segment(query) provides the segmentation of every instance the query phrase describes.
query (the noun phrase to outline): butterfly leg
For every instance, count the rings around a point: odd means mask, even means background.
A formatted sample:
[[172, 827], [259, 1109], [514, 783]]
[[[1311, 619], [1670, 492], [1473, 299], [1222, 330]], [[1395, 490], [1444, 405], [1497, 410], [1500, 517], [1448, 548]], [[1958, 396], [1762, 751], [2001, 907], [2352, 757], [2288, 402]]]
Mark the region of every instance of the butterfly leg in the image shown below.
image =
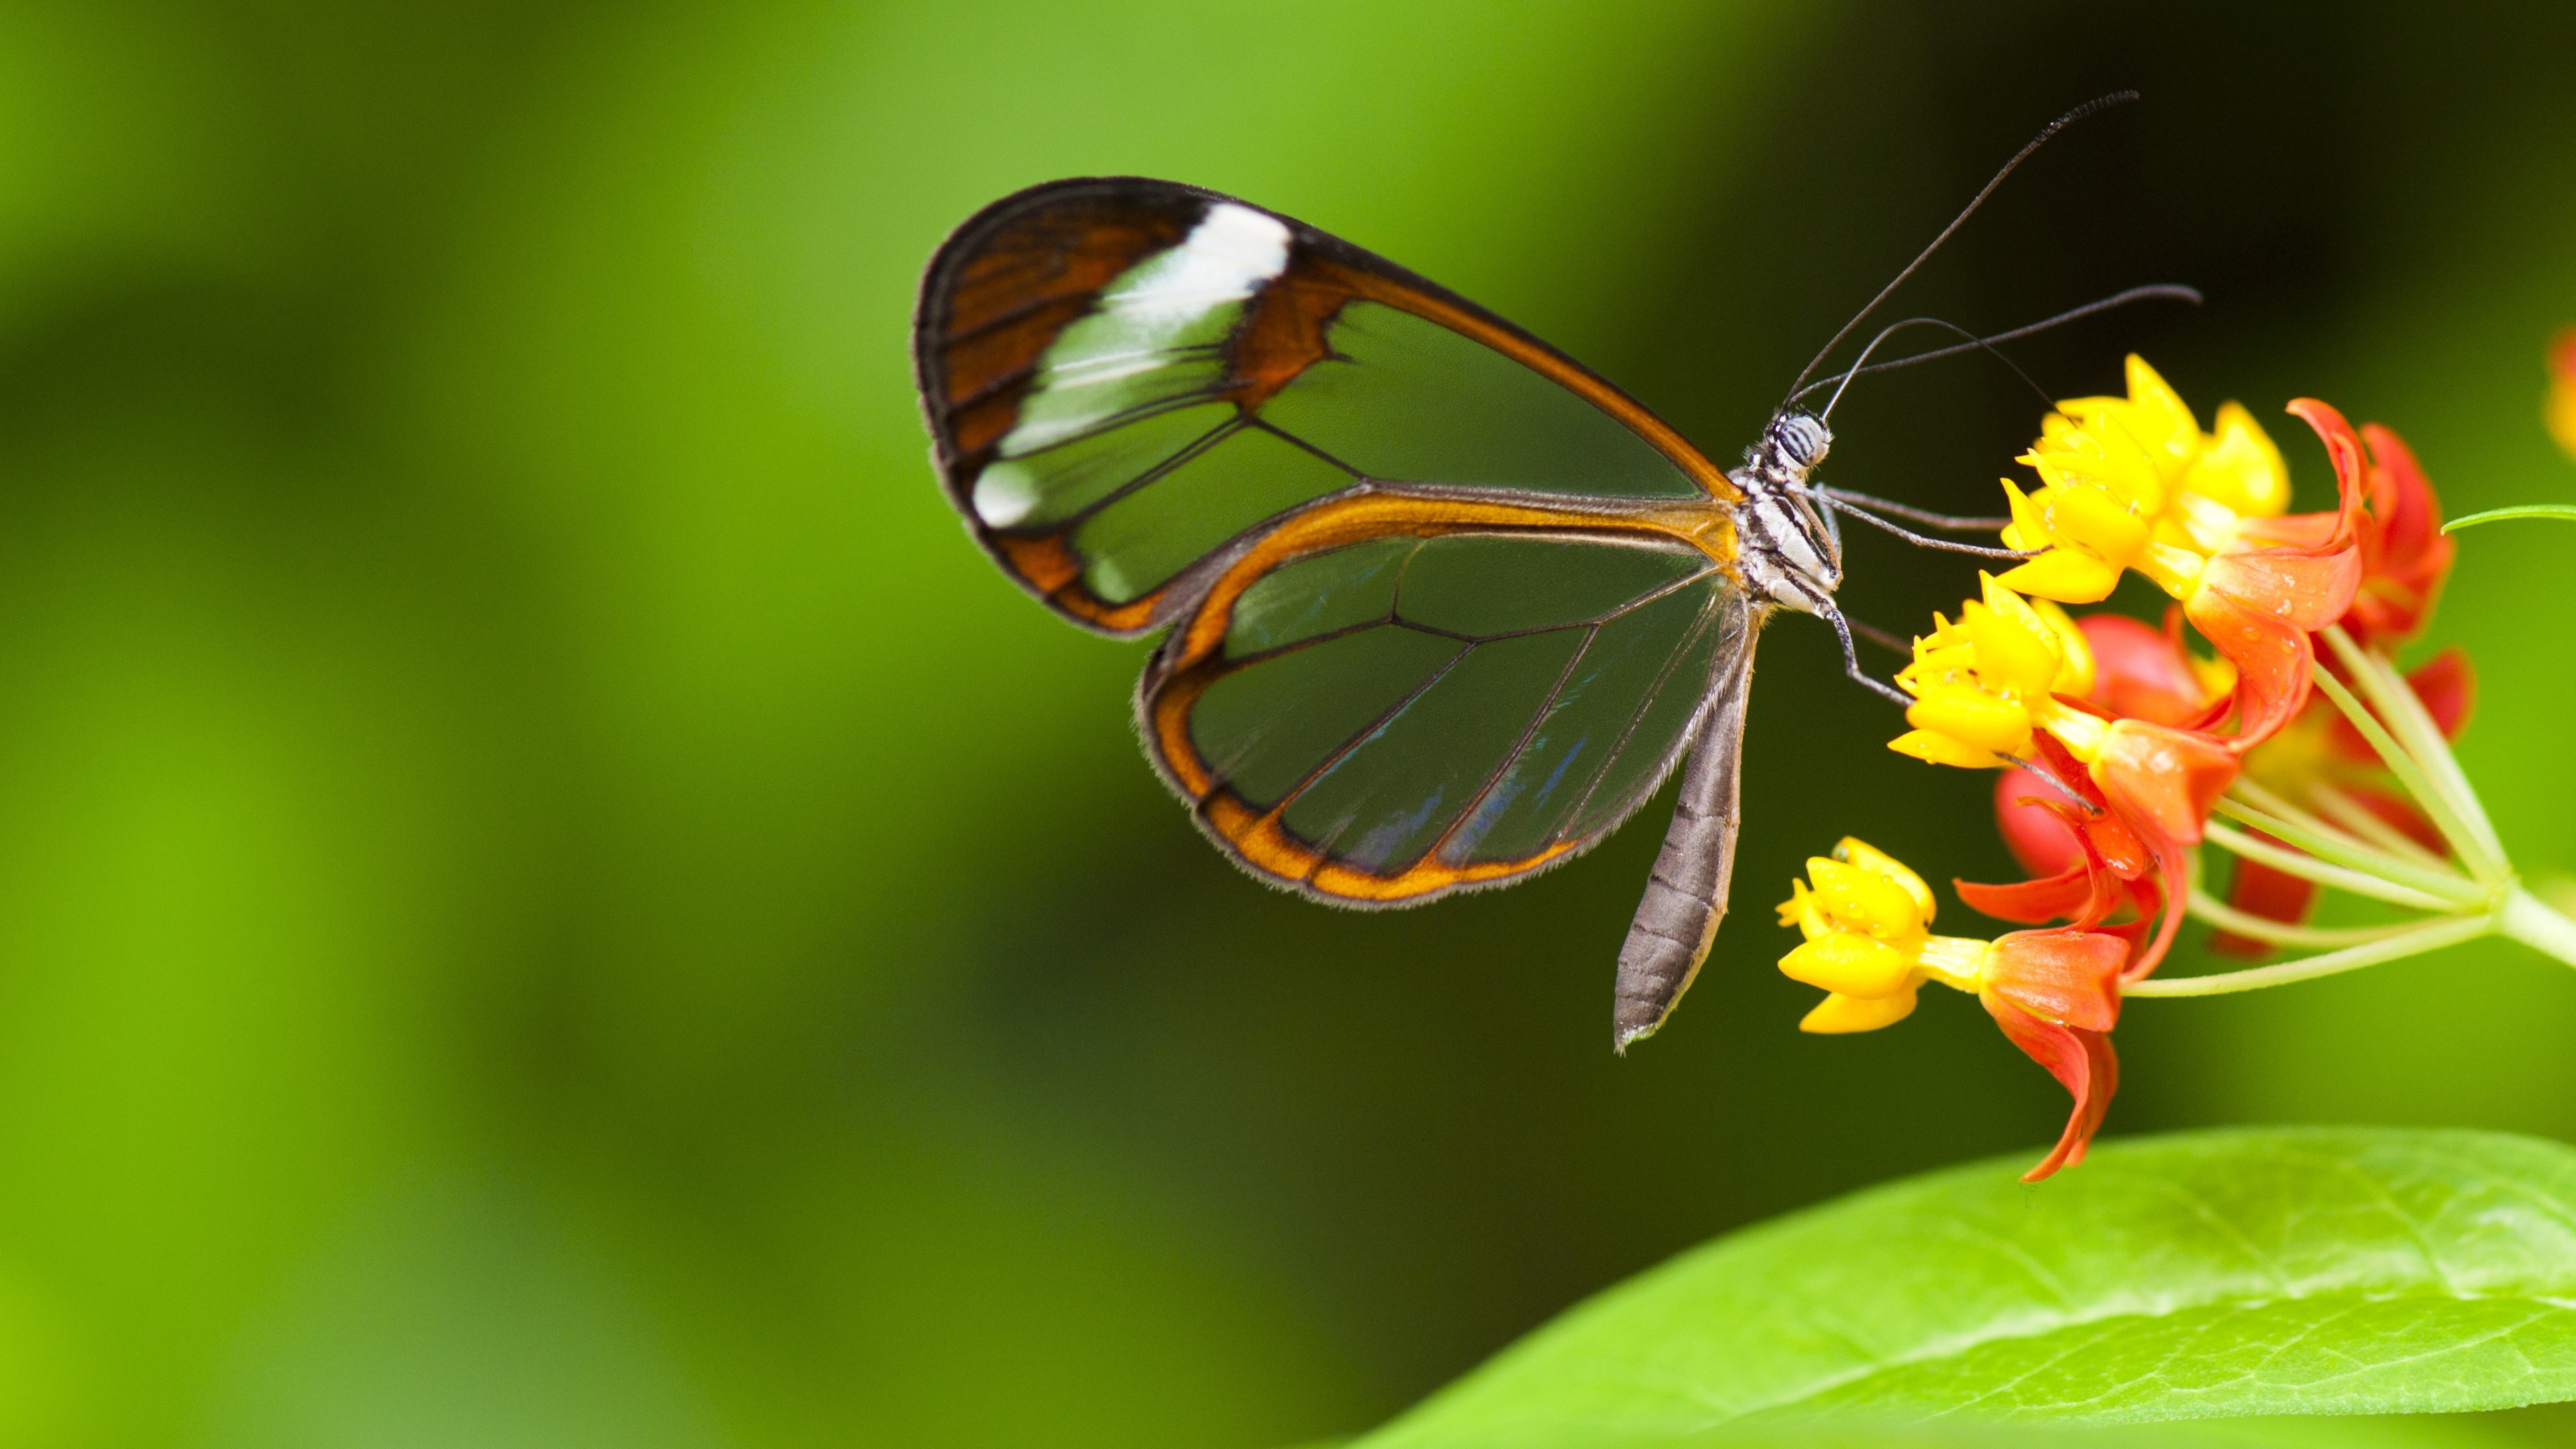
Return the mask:
[[1869, 524], [1917, 546], [1938, 550], [2006, 560], [2026, 560], [2037, 556], [2037, 551], [1987, 547], [1928, 537], [1904, 528], [1849, 500], [1860, 495], [1826, 494], [1825, 500], [1829, 508]]
[[1847, 677], [1902, 706], [1911, 706], [1915, 701], [1899, 689], [1867, 673], [1858, 659], [1851, 625], [1836, 606], [1827, 601], [1814, 610], [1832, 625], [1837, 634], [1844, 657]]

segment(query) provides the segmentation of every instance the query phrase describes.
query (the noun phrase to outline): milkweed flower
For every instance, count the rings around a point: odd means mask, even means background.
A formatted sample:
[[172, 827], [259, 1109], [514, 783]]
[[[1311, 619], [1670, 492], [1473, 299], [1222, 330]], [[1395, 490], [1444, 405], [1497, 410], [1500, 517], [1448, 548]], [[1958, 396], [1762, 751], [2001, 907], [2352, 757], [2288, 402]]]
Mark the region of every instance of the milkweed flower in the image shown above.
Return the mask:
[[2129, 397], [2068, 400], [2044, 420], [2042, 436], [2021, 460], [2038, 472], [2043, 485], [2031, 494], [2004, 480], [2013, 517], [2002, 535], [2007, 546], [2040, 552], [2000, 578], [2005, 588], [2071, 605], [2106, 599], [2124, 570], [2136, 569], [2182, 604], [2186, 615], [2240, 673], [2235, 749], [2249, 748], [2296, 713], [2306, 698], [2305, 673], [2314, 653], [2305, 636], [2344, 615], [2362, 573], [2355, 518], [2365, 485], [2361, 445], [2341, 415], [2324, 403], [2302, 398], [2289, 408], [2320, 433], [2335, 464], [2340, 504], [2332, 513], [2285, 516], [2289, 482], [2278, 449], [2240, 405], [2222, 407], [2216, 434], [2203, 434], [2182, 399], [2142, 359], [2129, 358]]
[[[2033, 925], [2063, 920], [2081, 929], [2105, 929], [2141, 946], [2162, 905], [2158, 854], [2054, 741], [2044, 741], [2043, 754], [2053, 756], [2037, 771], [2014, 767], [1997, 777], [1997, 821], [2007, 845], [2032, 878], [2016, 883], [1992, 885], [1953, 879], [1954, 889], [1971, 908], [2000, 920]], [[2133, 951], [2127, 974], [2153, 967], [2142, 951]], [[2131, 918], [2124, 923], [2105, 923], [2124, 910]]]
[[1897, 683], [1917, 698], [1906, 714], [1914, 729], [1889, 747], [1930, 762], [1985, 769], [2029, 754], [2033, 733], [2064, 713], [2059, 695], [2082, 695], [2092, 686], [2093, 664], [2087, 640], [2060, 608], [2044, 600], [2035, 605], [1981, 572], [1982, 598], [1964, 602], [1956, 624], [1936, 613], [1932, 634], [1915, 639], [1912, 662], [1896, 676]]
[[2457, 542], [2441, 531], [2439, 501], [2409, 446], [2391, 429], [2367, 423], [2360, 431], [2370, 456], [2364, 509], [2355, 517], [2361, 577], [2349, 608], [2340, 621], [2347, 633], [2366, 648], [2406, 641], [2420, 633], [2433, 608], [2455, 558]]
[[[2178, 879], [2186, 849], [2198, 842], [2211, 805], [2236, 777], [2240, 765], [2228, 742], [2201, 731], [2111, 715], [2081, 698], [2096, 683], [2097, 669], [2086, 633], [2050, 602], [2024, 600], [1991, 576], [1981, 575], [1983, 598], [1966, 602], [1957, 625], [1936, 614], [1934, 632], [1914, 641], [1914, 659], [1895, 679], [1916, 698], [1906, 717], [1915, 727], [1889, 747], [1931, 763], [1983, 769], [2017, 762], [2050, 781], [2060, 795], [2076, 794], [2075, 777], [2089, 780], [2095, 802], [2117, 817], [2166, 879]], [[2155, 892], [2165, 909], [2151, 940], [2126, 968], [2133, 977], [2151, 972], [2167, 953], [2182, 924], [2177, 895], [2169, 885]]]
[[2169, 607], [2162, 630], [2121, 614], [2090, 614], [2077, 621], [2096, 662], [2094, 685], [2085, 698], [2111, 715], [2178, 727], [2207, 728], [2219, 722], [2236, 686], [2235, 668], [2222, 658], [2203, 658], [2185, 647], [2181, 609]]
[[2138, 719], [2112, 717], [2082, 702], [2097, 672], [2086, 634], [2050, 602], [2025, 600], [1991, 576], [1981, 575], [1983, 598], [1965, 602], [1957, 625], [1936, 614], [1934, 632], [1915, 641], [1913, 660], [1895, 679], [1916, 698], [1906, 717], [1915, 728], [1890, 743], [1890, 749], [1935, 763], [1978, 769], [2036, 760], [2036, 735], [2053, 736], [2131, 820], [2152, 835], [2187, 844], [2198, 840], [2198, 820], [2235, 774], [2236, 761], [2225, 745], [2205, 734]]
[[[2076, 1103], [2057, 1146], [2030, 1177], [2079, 1161], [2118, 1082], [2109, 1036], [2124, 996], [2210, 996], [2288, 984], [2502, 934], [2576, 966], [2576, 922], [2525, 890], [2451, 750], [2475, 692], [2466, 657], [2452, 650], [2403, 675], [2393, 652], [2422, 631], [2455, 559], [2429, 482], [2402, 438], [2308, 398], [2289, 406], [2323, 441], [2337, 484], [2336, 508], [2288, 515], [2287, 471], [2251, 416], [2230, 404], [2207, 434], [2153, 369], [2131, 358], [2128, 396], [2061, 403], [2026, 456], [2042, 483], [2028, 494], [2006, 482], [2014, 511], [2004, 541], [2035, 554], [1917, 639], [1898, 681], [1913, 698], [1894, 750], [1943, 766], [1998, 769], [1994, 817], [2028, 880], [1953, 886], [1981, 914], [2037, 928], [1988, 939], [1932, 935], [1932, 893], [1911, 870], [1853, 839], [1811, 863], [1780, 912], [1804, 937], [1781, 970], [1829, 993], [1801, 1025], [1826, 1034], [1869, 1031], [1905, 1018], [1928, 981], [1975, 993], [2011, 1039], [2062, 1082]], [[2187, 915], [2213, 925], [2218, 949], [2316, 948], [2290, 961], [2213, 975], [2154, 979]], [[2071, 620], [2059, 605], [2099, 601], [2133, 568], [2175, 599], [2162, 628], [2110, 614]], [[2389, 925], [2317, 928], [2304, 919], [2326, 886], [2415, 913]], [[2209, 846], [2236, 858], [2228, 900], [2204, 891], [2200, 863]], [[2576, 432], [2576, 329], [2552, 358]], [[2186, 627], [2217, 652], [2206, 658], [2187, 642]]]
[[2060, 1080], [2075, 1102], [2058, 1144], [2024, 1179], [2033, 1182], [2081, 1159], [2117, 1087], [2117, 1063], [2109, 1037], [2121, 1005], [2116, 985], [2130, 944], [2116, 935], [2074, 929], [2014, 932], [1992, 940], [1932, 935], [1928, 929], [1937, 908], [1927, 884], [1910, 868], [1859, 840], [1846, 837], [1828, 857], [1815, 857], [1779, 909], [1782, 924], [1797, 926], [1805, 939], [1779, 962], [1783, 974], [1829, 993], [1799, 1024], [1808, 1033], [1845, 1034], [1889, 1026], [1913, 1013], [1921, 985], [1933, 981], [1975, 995], [2011, 1041]]
[[[2441, 532], [2438, 500], [2409, 446], [2393, 430], [2369, 423], [2339, 453], [2339, 461], [2367, 448], [2366, 483], [2352, 517], [2360, 579], [2338, 626], [2359, 646], [2384, 652], [2421, 633], [2456, 557], [2456, 543]], [[2248, 756], [2248, 782], [2280, 802], [2325, 812], [2350, 827], [2413, 846], [2437, 860], [2447, 853], [2442, 836], [2425, 814], [2406, 800], [2374, 746], [2332, 704], [2312, 696], [2301, 713], [2257, 745]], [[2260, 920], [2303, 922], [2318, 895], [2317, 884], [2259, 859], [2241, 858], [2235, 863], [2227, 905]], [[2466, 717], [2473, 681], [2465, 654], [2449, 650], [2406, 677], [2404, 684], [2426, 708], [2445, 742], [2456, 739]], [[2212, 937], [2213, 948], [2233, 955], [2261, 955], [2271, 944], [2224, 929]], [[2256, 831], [2254, 839], [2281, 850], [2296, 850], [2290, 843]]]
[[2245, 519], [2278, 516], [2290, 497], [2286, 469], [2277, 449], [2246, 409], [2231, 401], [2219, 410], [2215, 433], [2203, 433], [2186, 403], [2141, 357], [2127, 358], [2128, 396], [2068, 399], [2043, 420], [2041, 438], [2019, 460], [2037, 471], [2042, 485], [2030, 493], [2004, 480], [2013, 519], [2003, 536], [2008, 547], [2040, 552], [2004, 577], [2007, 588], [2075, 605], [2108, 598], [2123, 570], [2138, 569], [2171, 590], [2198, 572], [2197, 558], [2224, 548]]
[[[1963, 899], [1982, 913], [2025, 924], [2073, 916], [2097, 892], [2104, 872], [2144, 917], [2158, 909], [2151, 851], [2070, 755], [2039, 772], [2018, 764], [1998, 775], [1994, 801], [1998, 828], [2015, 859], [2033, 879], [2010, 887], [1958, 882]], [[2222, 660], [2202, 658], [2183, 647], [2181, 611], [2170, 609], [2163, 631], [2126, 616], [2094, 613], [2076, 621], [2094, 657], [2094, 682], [2085, 700], [2110, 716], [2181, 728], [2203, 728], [2228, 711], [2234, 684], [2234, 670]]]

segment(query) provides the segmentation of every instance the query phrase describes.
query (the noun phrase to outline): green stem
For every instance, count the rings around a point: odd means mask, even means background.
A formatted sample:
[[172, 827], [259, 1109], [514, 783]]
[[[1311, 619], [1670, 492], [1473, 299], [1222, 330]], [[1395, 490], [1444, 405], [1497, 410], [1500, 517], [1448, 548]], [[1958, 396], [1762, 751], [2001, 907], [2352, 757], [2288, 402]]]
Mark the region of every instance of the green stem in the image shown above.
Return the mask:
[[2229, 787], [2228, 793], [2270, 814], [2319, 830], [2336, 832], [2362, 839], [2357, 834], [2302, 807], [2263, 786], [2253, 779], [2240, 775]]
[[2204, 837], [2232, 853], [2267, 864], [2285, 873], [2357, 894], [2413, 909], [2446, 914], [2478, 903], [2479, 892], [2439, 895], [2382, 879], [2375, 875], [2331, 865], [2312, 856], [2261, 841], [2213, 820], [2204, 825]]
[[2238, 935], [2276, 945], [2328, 948], [2365, 944], [2400, 936], [2421, 926], [2419, 921], [2408, 921], [2373, 927], [2341, 928], [2310, 927], [2272, 920], [2233, 907], [2195, 886], [2187, 897], [2191, 916]]
[[2427, 815], [2474, 876], [2487, 878], [2496, 865], [2449, 799], [2434, 787], [2420, 763], [2388, 731], [2385, 725], [2339, 681], [2320, 666], [2313, 671], [2314, 682], [2358, 730]]
[[[2445, 917], [2383, 940], [2266, 967], [2194, 977], [2149, 979], [2124, 984], [2123, 995], [2139, 997], [2197, 997], [2257, 990], [2355, 970], [2465, 942], [2504, 929], [2501, 912]], [[2570, 932], [2569, 949], [2576, 949], [2576, 925], [2559, 916], [2558, 925]]]
[[2576, 522], [2576, 505], [2558, 504], [2539, 504], [2512, 506], [2484, 511], [2454, 519], [2443, 525], [2442, 532], [2447, 534], [2463, 527], [2494, 521], [2524, 518], [2549, 518]]
[[2396, 856], [2426, 866], [2447, 867], [2449, 862], [2371, 812], [2352, 797], [2335, 786], [2321, 782], [2312, 785], [2310, 793], [2320, 812], [2332, 817], [2333, 823], [2358, 838], [2363, 839]]
[[2492, 883], [2504, 878], [2506, 854], [2477, 794], [2469, 784], [2448, 743], [2411, 686], [2384, 657], [2363, 652], [2337, 624], [2323, 631], [2323, 636], [2361, 684], [2434, 787], [2425, 803], [2453, 814], [2472, 835], [2479, 849], [2458, 851], [2471, 874]]
[[2223, 797], [2213, 804], [2216, 812], [2332, 864], [2342, 866], [2433, 895], [2453, 894], [2473, 900], [2478, 892], [2476, 883], [2451, 871], [2419, 867], [2361, 843], [2338, 831], [2321, 831], [2257, 808], [2235, 799]]
[[2570, 965], [2576, 965], [2576, 923], [2524, 889], [2517, 887], [2506, 898], [2497, 913], [2501, 933]]

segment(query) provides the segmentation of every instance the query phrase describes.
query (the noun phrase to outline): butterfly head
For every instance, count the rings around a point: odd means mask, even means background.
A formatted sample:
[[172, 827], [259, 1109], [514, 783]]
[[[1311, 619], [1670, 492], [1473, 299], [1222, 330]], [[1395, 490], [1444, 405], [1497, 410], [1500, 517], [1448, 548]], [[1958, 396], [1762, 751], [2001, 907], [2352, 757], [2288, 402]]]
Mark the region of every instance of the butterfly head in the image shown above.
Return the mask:
[[1765, 429], [1761, 450], [1801, 478], [1823, 461], [1830, 449], [1832, 438], [1830, 429], [1822, 418], [1791, 408], [1775, 415]]

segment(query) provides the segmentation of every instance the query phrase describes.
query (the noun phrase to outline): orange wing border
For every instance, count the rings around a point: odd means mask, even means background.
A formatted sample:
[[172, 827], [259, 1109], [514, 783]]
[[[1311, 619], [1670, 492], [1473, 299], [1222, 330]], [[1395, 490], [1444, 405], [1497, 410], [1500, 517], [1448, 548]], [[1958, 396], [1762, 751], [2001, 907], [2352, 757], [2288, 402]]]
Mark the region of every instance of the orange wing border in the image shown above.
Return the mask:
[[1292, 838], [1280, 822], [1288, 802], [1261, 811], [1215, 778], [1188, 735], [1189, 714], [1202, 694], [1225, 672], [1222, 649], [1240, 595], [1275, 568], [1321, 552], [1383, 538], [1456, 534], [1566, 533], [1621, 536], [1687, 545], [1733, 578], [1734, 533], [1724, 513], [1700, 505], [1630, 505], [1613, 512], [1550, 505], [1529, 495], [1503, 500], [1456, 497], [1377, 485], [1306, 505], [1187, 576], [1191, 606], [1150, 662], [1137, 687], [1138, 729], [1158, 772], [1187, 805], [1198, 827], [1245, 870], [1273, 884], [1342, 906], [1411, 907], [1462, 890], [1501, 885], [1574, 856], [1609, 832], [1568, 839], [1528, 858], [1450, 867], [1429, 855], [1391, 876], [1346, 866]]

